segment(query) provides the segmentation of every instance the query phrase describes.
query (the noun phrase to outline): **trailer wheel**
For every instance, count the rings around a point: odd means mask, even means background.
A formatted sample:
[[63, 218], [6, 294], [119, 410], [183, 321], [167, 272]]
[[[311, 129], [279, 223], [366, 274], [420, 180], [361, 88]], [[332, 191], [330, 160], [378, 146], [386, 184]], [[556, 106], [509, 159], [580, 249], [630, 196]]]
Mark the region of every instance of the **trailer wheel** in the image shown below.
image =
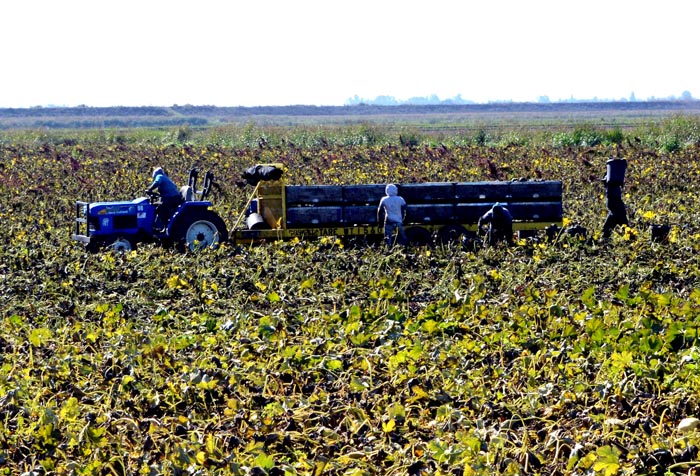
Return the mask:
[[407, 237], [409, 246], [425, 246], [430, 244], [432, 240], [432, 236], [431, 232], [426, 229], [422, 227], [410, 227], [405, 230], [406, 237]]
[[227, 240], [228, 236], [227, 230], [224, 222], [217, 214], [208, 210], [197, 212], [191, 212], [179, 217], [173, 228], [171, 235], [176, 246], [181, 249], [188, 249], [192, 251], [207, 248], [217, 248], [219, 244]]
[[438, 236], [437, 236], [439, 243], [444, 244], [457, 243], [470, 234], [463, 226], [459, 225], [446, 225], [441, 228], [438, 232]]

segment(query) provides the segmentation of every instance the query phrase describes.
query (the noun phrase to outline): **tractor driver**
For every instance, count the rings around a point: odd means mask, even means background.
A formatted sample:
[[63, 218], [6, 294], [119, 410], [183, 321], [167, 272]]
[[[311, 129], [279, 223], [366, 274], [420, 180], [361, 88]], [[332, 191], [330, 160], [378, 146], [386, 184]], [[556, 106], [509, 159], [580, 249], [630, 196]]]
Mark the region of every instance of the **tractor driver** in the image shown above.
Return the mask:
[[161, 204], [157, 207], [154, 228], [164, 228], [181, 202], [182, 198], [179, 190], [176, 184], [169, 178], [161, 167], [156, 167], [152, 172], [153, 181], [150, 186], [145, 191], [150, 192], [156, 188], [161, 198]]

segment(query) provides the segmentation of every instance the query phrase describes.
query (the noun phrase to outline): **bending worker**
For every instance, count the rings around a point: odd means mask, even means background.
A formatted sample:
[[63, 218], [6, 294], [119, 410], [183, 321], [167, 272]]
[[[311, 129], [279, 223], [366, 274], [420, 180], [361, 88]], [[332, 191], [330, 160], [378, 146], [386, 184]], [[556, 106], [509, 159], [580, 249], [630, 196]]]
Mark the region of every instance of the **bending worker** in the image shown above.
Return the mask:
[[605, 187], [606, 201], [608, 212], [606, 219], [603, 226], [602, 237], [605, 239], [609, 238], [616, 225], [629, 225], [625, 205], [622, 199], [622, 187], [624, 183], [627, 161], [619, 158], [610, 158], [606, 163], [606, 175], [602, 180]]
[[478, 229], [481, 230], [483, 225], [489, 225], [486, 234], [486, 245], [492, 246], [504, 240], [508, 244], [513, 244], [513, 237], [512, 216], [507, 208], [502, 203], [495, 203], [484, 215], [479, 218], [478, 225]]
[[388, 184], [385, 189], [386, 196], [381, 199], [377, 211], [377, 222], [381, 224], [381, 215], [384, 214], [384, 235], [386, 244], [389, 248], [394, 244], [393, 236], [395, 231], [397, 231], [397, 237], [396, 242], [403, 245], [407, 244], [407, 239], [404, 231], [403, 224], [406, 214], [406, 203], [404, 199], [398, 195], [398, 188], [393, 184]]
[[179, 205], [182, 200], [178, 187], [165, 173], [161, 167], [156, 167], [152, 173], [153, 181], [150, 186], [145, 191], [150, 192], [156, 188], [161, 198], [161, 204], [157, 207], [154, 227], [159, 228], [164, 228]]

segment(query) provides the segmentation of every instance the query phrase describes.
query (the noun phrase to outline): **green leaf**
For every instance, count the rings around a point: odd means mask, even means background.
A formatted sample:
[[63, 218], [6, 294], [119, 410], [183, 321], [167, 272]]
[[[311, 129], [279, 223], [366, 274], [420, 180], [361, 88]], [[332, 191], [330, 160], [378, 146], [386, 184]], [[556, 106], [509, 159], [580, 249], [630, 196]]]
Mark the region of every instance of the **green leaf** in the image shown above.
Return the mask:
[[327, 369], [333, 371], [338, 371], [343, 369], [343, 365], [342, 361], [335, 359], [329, 359], [331, 360], [327, 360], [325, 364]]
[[353, 376], [351, 381], [349, 385], [352, 392], [362, 392], [367, 390], [369, 386], [367, 383], [361, 380], [357, 377]]
[[606, 476], [611, 476], [616, 474], [620, 467], [620, 461], [619, 461], [621, 453], [618, 449], [608, 445], [600, 448], [596, 451], [596, 459], [593, 468], [595, 472], [602, 472]]
[[275, 462], [272, 456], [266, 455], [265, 453], [261, 453], [254, 459], [255, 465], [265, 470], [271, 469], [275, 466]]
[[590, 320], [586, 323], [586, 329], [591, 336], [591, 340], [595, 343], [603, 343], [605, 339], [606, 335], [605, 327], [604, 322], [600, 319], [595, 318]]
[[13, 314], [13, 315], [9, 317], [9, 320], [12, 325], [19, 327], [23, 324], [23, 320], [19, 315], [15, 314]]
[[595, 307], [595, 297], [594, 299], [595, 288], [592, 286], [585, 290], [581, 296], [581, 301], [587, 308], [591, 309]]
[[37, 329], [33, 329], [30, 333], [29, 340], [31, 344], [35, 347], [39, 347], [52, 337], [52, 334], [50, 330], [46, 328], [39, 328]]
[[59, 413], [60, 419], [67, 421], [74, 421], [80, 413], [80, 410], [77, 398], [71, 396], [64, 404]]
[[392, 432], [395, 428], [396, 426], [396, 422], [394, 418], [390, 418], [387, 422], [382, 422], [382, 428], [383, 432], [388, 433]]
[[387, 408], [387, 412], [391, 419], [396, 419], [403, 420], [406, 416], [406, 410], [404, 406], [400, 403], [397, 402], [392, 404]]
[[615, 294], [615, 297], [623, 301], [627, 301], [629, 297], [629, 286], [630, 285], [626, 284], [622, 286], [621, 286]]
[[657, 294], [656, 297], [657, 304], [662, 307], [666, 307], [670, 305], [672, 301], [672, 295], [669, 293], [666, 293], [662, 294]]
[[281, 296], [280, 298], [279, 294], [274, 291], [272, 291], [267, 294], [267, 299], [271, 302], [280, 302], [281, 300]]
[[700, 304], [700, 288], [696, 288], [691, 292], [690, 297], [696, 304]]
[[314, 279], [310, 278], [303, 281], [300, 286], [300, 290], [308, 289], [312, 289], [315, 283]]
[[431, 319], [426, 321], [422, 323], [422, 329], [426, 332], [430, 334], [432, 334], [436, 331], [438, 326], [437, 322]]

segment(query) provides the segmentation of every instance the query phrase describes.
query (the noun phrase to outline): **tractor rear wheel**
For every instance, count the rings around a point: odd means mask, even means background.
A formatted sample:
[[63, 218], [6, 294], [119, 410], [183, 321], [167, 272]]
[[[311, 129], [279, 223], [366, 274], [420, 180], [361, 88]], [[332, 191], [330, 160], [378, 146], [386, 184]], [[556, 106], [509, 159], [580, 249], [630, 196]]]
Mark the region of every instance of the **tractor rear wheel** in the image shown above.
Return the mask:
[[228, 233], [224, 222], [217, 214], [209, 210], [188, 212], [184, 216], [178, 217], [171, 235], [177, 247], [183, 249], [188, 249], [192, 251], [207, 248], [216, 248], [221, 243], [228, 239]]

